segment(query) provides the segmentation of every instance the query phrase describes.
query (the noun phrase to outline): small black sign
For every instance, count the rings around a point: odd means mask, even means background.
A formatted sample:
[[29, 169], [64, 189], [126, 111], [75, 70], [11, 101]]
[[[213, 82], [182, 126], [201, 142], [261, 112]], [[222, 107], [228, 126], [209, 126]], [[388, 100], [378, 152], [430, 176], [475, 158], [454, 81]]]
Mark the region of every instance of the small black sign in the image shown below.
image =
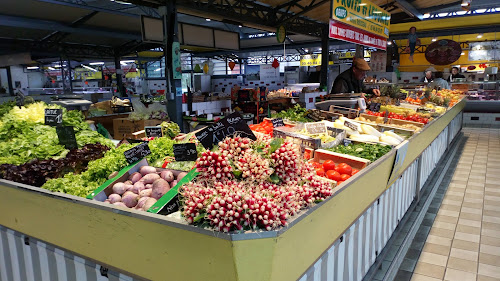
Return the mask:
[[147, 142], [138, 145], [124, 152], [124, 156], [125, 156], [128, 163], [131, 164], [136, 162], [151, 154], [151, 152], [149, 146]]
[[45, 109], [45, 125], [56, 126], [60, 124], [62, 124], [62, 109]]
[[235, 112], [235, 113], [229, 115], [225, 118], [221, 120], [210, 126], [208, 126], [204, 129], [200, 131], [195, 134], [197, 138], [202, 144], [206, 149], [212, 149], [213, 145], [217, 145], [221, 141], [223, 141], [227, 136], [231, 137], [235, 135], [239, 135], [242, 137], [247, 137], [253, 140], [256, 140], [256, 138], [252, 131], [239, 113]]
[[395, 104], [396, 106], [400, 106], [400, 99], [396, 99]]
[[78, 147], [74, 130], [75, 129], [71, 126], [57, 126], [56, 129], [59, 141], [59, 144], [64, 145], [66, 149], [74, 149], [78, 148]]
[[197, 154], [196, 145], [193, 143], [184, 143], [180, 144], [174, 144], [173, 147], [174, 156], [176, 161], [196, 161], [197, 159]]
[[145, 133], [148, 138], [152, 137], [156, 138], [164, 136], [163, 135], [162, 131], [162, 127], [160, 126], [146, 126], [145, 129]]
[[344, 146], [349, 146], [352, 142], [350, 139], [344, 138], [343, 141]]
[[387, 124], [389, 116], [389, 112], [387, 111], [386, 110], [384, 117], [384, 123]]
[[326, 125], [326, 123], [322, 122], [316, 122], [312, 123], [305, 123], [305, 127], [306, 131], [310, 134], [323, 134], [327, 132]]
[[276, 119], [272, 119], [272, 123], [274, 128], [279, 127], [285, 126], [285, 125], [282, 118], [274, 118]]
[[358, 129], [357, 125], [350, 122], [346, 120], [344, 122], [344, 126], [345, 126], [353, 130], [353, 131], [357, 131]]
[[337, 120], [338, 118], [339, 120], [340, 115], [334, 115], [331, 117], [331, 121], [333, 122]]
[[379, 112], [381, 105], [381, 103], [377, 103], [373, 102], [371, 104], [370, 102], [369, 109], [370, 111], [375, 112]]

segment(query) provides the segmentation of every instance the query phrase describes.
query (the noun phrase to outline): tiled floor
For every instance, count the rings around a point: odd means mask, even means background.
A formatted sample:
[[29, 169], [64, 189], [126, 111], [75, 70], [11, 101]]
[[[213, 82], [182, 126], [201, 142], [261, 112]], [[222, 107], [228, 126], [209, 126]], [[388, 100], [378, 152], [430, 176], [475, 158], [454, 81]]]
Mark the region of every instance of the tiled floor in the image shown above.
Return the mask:
[[[443, 280], [458, 281], [481, 281], [500, 280], [500, 129], [463, 128], [463, 132], [467, 139], [449, 184], [435, 216], [429, 216], [429, 220], [423, 222], [422, 227], [430, 226], [429, 231], [416, 265], [404, 270], [409, 273], [413, 271], [411, 281]], [[399, 274], [395, 279], [408, 280], [408, 274]], [[439, 199], [435, 206], [431, 206], [430, 211], [439, 204]]]

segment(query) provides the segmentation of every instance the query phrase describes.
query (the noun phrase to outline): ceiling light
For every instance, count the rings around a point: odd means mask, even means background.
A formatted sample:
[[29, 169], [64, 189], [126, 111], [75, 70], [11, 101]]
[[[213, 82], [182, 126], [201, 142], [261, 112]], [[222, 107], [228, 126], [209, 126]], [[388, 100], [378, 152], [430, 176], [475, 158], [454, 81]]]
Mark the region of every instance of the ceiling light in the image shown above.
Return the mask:
[[30, 70], [39, 69], [39, 67], [37, 66], [28, 66], [27, 69]]
[[206, 21], [210, 22], [211, 20], [212, 19], [206, 18]]
[[461, 56], [466, 54], [463, 52], [462, 51]]
[[374, 11], [373, 13], [379, 14], [383, 12], [380, 11]]
[[106, 63], [102, 62], [93, 62], [89, 63], [89, 65], [103, 65]]
[[423, 15], [424, 20], [425, 19], [430, 17], [430, 15], [431, 14], [427, 13]]
[[359, 6], [366, 6], [368, 4], [366, 3], [363, 3], [359, 4]]
[[434, 37], [432, 38], [432, 42], [434, 42], [438, 40], [436, 39], [438, 38]]
[[239, 25], [239, 28], [242, 28], [242, 25]]
[[158, 68], [153, 71], [157, 71], [156, 72], [161, 70], [163, 68]]
[[392, 45], [392, 41], [388, 41], [387, 44], [388, 45]]
[[461, 5], [463, 7], [470, 5], [466, 2], [462, 2]]
[[85, 68], [94, 72], [98, 72], [98, 70], [90, 67], [82, 64], [81, 66], [84, 68]]
[[463, 15], [467, 13], [467, 11], [457, 11], [456, 14], [459, 15]]
[[56, 70], [56, 69], [52, 67], [48, 67], [48, 69], [54, 71], [52, 70]]
[[483, 36], [483, 34], [481, 33], [477, 35], [477, 38], [482, 38]]

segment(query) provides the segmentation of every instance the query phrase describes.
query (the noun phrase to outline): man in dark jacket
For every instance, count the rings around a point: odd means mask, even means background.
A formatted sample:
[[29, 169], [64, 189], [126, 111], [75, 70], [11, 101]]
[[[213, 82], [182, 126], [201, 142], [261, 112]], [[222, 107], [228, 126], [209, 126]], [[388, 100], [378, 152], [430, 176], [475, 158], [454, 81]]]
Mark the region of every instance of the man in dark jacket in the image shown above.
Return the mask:
[[337, 76], [332, 87], [330, 94], [347, 93], [365, 93], [369, 95], [373, 95], [380, 96], [380, 91], [377, 89], [367, 89], [364, 84], [363, 81], [366, 75], [366, 72], [370, 70], [368, 63], [362, 58], [354, 58], [352, 67], [344, 72]]

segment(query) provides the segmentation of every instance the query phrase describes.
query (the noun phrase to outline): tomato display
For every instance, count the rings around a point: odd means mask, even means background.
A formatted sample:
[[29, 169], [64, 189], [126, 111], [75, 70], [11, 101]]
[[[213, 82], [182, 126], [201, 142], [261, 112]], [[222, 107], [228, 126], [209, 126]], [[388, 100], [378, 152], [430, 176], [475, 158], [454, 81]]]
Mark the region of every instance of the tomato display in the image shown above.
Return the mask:
[[319, 177], [320, 176], [324, 177], [325, 175], [325, 170], [322, 168], [316, 168], [315, 171], [316, 169], [316, 173]]
[[[387, 117], [389, 118], [401, 120], [411, 121], [426, 124], [429, 122], [429, 119], [421, 116], [417, 114], [406, 116], [392, 112], [389, 112], [388, 116]], [[386, 116], [386, 112], [377, 112], [367, 111], [366, 114], [379, 117], [384, 117]]]
[[343, 183], [343, 182], [359, 172], [359, 169], [354, 169], [349, 165], [345, 163], [340, 163], [336, 164], [333, 160], [328, 159], [323, 162], [323, 164], [313, 161], [308, 161], [315, 169], [317, 175], [336, 181], [338, 186]]
[[344, 174], [351, 175], [352, 171], [352, 167], [345, 163], [341, 163], [337, 165], [336, 172], [337, 170], [340, 174]]
[[272, 136], [273, 134], [273, 125], [271, 121], [269, 120], [264, 120], [264, 121], [258, 124], [255, 124], [249, 125], [250, 129], [254, 131]]
[[332, 160], [326, 160], [323, 164], [323, 168], [325, 171], [334, 170], [336, 166], [335, 165], [334, 161]]
[[351, 176], [347, 174], [341, 174], [340, 179], [341, 177], [341, 181], [344, 181], [350, 178]]
[[326, 172], [326, 177], [329, 179], [336, 181], [340, 181], [341, 179], [341, 174], [334, 170], [330, 170]]

